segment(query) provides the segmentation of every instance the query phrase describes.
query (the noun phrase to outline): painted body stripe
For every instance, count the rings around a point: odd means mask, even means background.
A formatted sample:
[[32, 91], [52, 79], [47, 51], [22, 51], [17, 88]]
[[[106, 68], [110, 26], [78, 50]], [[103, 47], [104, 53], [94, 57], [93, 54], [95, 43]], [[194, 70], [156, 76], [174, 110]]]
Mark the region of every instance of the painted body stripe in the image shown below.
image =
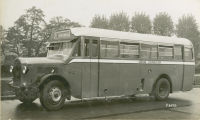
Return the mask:
[[172, 64], [176, 65], [177, 64], [184, 65], [182, 64], [187, 65], [195, 65], [195, 63], [193, 62], [184, 62], [168, 61], [149, 61], [133, 60], [119, 60], [103, 59], [72, 59], [69, 63], [69, 64], [72, 63], [76, 63], [74, 62], [78, 63], [81, 62], [79, 63], [85, 62], [83, 63], [87, 62], [91, 62], [96, 63], [94, 62], [107, 63], [134, 63], [149, 64]]

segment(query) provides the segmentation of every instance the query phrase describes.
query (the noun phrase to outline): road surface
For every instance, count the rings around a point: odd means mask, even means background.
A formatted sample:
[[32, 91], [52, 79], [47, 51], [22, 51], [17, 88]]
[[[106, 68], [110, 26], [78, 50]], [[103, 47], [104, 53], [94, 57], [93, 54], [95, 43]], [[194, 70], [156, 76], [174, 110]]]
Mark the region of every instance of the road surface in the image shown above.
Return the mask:
[[24, 120], [55, 120], [78, 119], [195, 119], [200, 120], [200, 88], [195, 88], [191, 91], [185, 92], [179, 92], [171, 94], [168, 100], [164, 101], [156, 101], [151, 97], [146, 96], [148, 95], [138, 95], [136, 99], [134, 100], [127, 98], [123, 98], [108, 99], [106, 102], [105, 99], [91, 100], [75, 100], [70, 102], [66, 101], [64, 108], [58, 111], [52, 111], [50, 112], [45, 110], [40, 104], [38, 99], [32, 104], [28, 106], [19, 102], [18, 100], [6, 100], [2, 101], [1, 106], [2, 104], [1, 120], [17, 120], [15, 119]]

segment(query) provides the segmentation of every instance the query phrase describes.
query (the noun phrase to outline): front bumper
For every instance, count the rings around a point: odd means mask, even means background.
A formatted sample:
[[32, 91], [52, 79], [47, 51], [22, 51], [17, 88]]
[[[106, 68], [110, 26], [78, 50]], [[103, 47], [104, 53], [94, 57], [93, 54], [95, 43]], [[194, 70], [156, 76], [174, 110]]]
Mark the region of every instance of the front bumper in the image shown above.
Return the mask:
[[39, 88], [38, 88], [34, 86], [23, 86], [25, 85], [18, 86], [14, 86], [12, 81], [10, 82], [9, 83], [9, 84], [12, 89], [15, 93], [16, 97], [19, 99], [35, 99], [39, 97]]

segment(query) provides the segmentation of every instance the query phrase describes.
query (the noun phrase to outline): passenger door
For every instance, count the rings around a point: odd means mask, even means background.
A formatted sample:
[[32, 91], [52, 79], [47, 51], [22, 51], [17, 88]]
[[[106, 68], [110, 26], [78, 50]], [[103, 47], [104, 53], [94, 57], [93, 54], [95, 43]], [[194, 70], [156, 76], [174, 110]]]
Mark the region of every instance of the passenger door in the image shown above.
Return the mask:
[[155, 66], [157, 65], [153, 64], [152, 64], [156, 59], [157, 61], [157, 45], [155, 44], [149, 44], [141, 43], [140, 52], [140, 81], [139, 91], [141, 92], [144, 91], [148, 93], [151, 92], [152, 88], [152, 84], [153, 84], [155, 78], [152, 76], [154, 76], [158, 77], [155, 75], [157, 71], [156, 70]]
[[99, 42], [98, 38], [87, 37], [84, 41], [84, 53], [85, 59], [84, 57], [83, 61], [82, 76], [82, 98], [84, 98], [97, 97], [98, 95], [99, 88], [98, 86], [99, 78], [98, 80], [99, 72], [98, 73], [99, 66], [98, 68], [99, 60]]
[[176, 74], [176, 81], [174, 81], [173, 88], [174, 86], [173, 91], [178, 91], [182, 89], [183, 79], [183, 74], [184, 76], [183, 69], [184, 71], [183, 56], [183, 46], [181, 45], [174, 45], [174, 58], [177, 63], [182, 63], [180, 64], [174, 64], [175, 68], [174, 71], [177, 71], [175, 72]]
[[194, 58], [193, 49], [190, 47], [184, 47], [184, 70], [183, 68], [184, 72], [183, 79], [182, 90], [184, 91], [191, 90], [192, 88], [192, 84], [194, 80], [195, 68]]

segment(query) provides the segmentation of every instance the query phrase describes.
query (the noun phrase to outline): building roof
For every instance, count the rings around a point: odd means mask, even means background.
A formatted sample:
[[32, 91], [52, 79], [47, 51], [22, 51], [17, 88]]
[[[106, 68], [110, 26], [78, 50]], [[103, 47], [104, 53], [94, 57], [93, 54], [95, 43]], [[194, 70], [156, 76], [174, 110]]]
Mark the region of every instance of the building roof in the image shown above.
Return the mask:
[[87, 36], [96, 37], [100, 37], [101, 40], [109, 40], [107, 39], [114, 40], [119, 40], [123, 42], [128, 41], [132, 42], [131, 41], [148, 42], [152, 42], [164, 44], [176, 44], [183, 45], [192, 46], [192, 44], [190, 40], [183, 38], [172, 37], [162, 36], [155, 35], [149, 34], [143, 34], [131, 32], [126, 32], [110, 30], [95, 28], [82, 27], [79, 27], [75, 28], [71, 28], [71, 32], [76, 36]]

